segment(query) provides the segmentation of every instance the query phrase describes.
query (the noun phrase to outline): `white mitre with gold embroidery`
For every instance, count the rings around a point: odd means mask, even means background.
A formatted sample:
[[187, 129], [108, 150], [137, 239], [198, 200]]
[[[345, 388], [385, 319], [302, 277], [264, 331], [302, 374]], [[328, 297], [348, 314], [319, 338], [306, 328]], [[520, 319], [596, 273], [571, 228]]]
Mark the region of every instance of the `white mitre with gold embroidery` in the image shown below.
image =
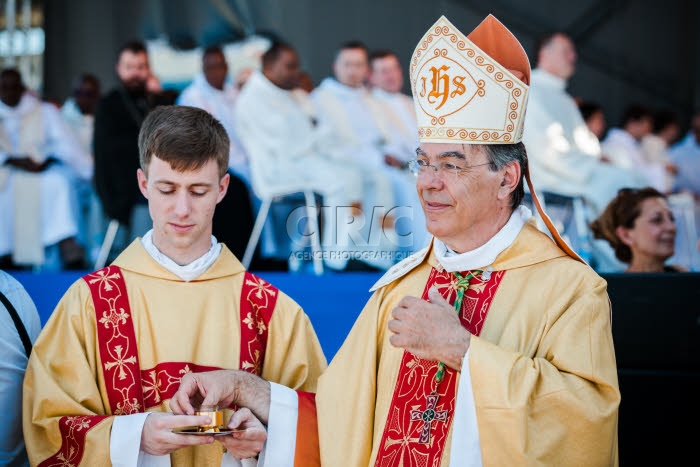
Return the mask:
[[489, 16], [466, 37], [443, 16], [429, 29], [415, 48], [410, 65], [410, 77], [421, 142], [442, 143], [512, 144], [520, 142], [522, 138], [530, 77], [530, 65], [527, 55], [519, 42], [508, 29], [493, 16]]

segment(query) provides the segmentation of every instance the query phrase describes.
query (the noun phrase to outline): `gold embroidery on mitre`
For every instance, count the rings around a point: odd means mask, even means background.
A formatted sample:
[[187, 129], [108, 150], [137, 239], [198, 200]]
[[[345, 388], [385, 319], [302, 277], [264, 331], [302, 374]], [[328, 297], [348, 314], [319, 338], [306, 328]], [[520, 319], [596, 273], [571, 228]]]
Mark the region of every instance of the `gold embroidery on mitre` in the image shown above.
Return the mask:
[[[507, 69], [487, 54], [460, 32], [443, 16], [426, 33], [416, 47], [411, 61], [410, 74], [414, 103], [418, 119], [419, 137], [422, 142], [501, 144], [513, 144], [522, 140], [528, 86]], [[502, 33], [511, 35], [509, 31], [493, 18], [489, 18], [502, 28]]]

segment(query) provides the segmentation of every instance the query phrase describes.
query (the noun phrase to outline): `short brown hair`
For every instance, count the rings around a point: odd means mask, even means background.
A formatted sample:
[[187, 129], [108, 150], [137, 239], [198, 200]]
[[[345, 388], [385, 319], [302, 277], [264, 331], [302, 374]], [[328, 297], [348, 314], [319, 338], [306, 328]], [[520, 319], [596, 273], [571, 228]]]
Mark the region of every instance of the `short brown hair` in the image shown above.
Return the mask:
[[230, 142], [228, 135], [219, 121], [206, 111], [194, 107], [169, 105], [157, 107], [147, 115], [140, 129], [138, 142], [140, 157], [140, 165], [143, 171], [147, 173], [147, 168], [154, 155], [163, 161], [168, 162], [173, 169], [180, 172], [199, 169], [212, 159], [216, 160], [219, 170], [219, 176], [223, 177], [227, 171], [229, 158]]
[[620, 240], [616, 232], [617, 228], [621, 226], [629, 229], [633, 228], [636, 220], [641, 215], [641, 203], [648, 198], [661, 198], [666, 199], [665, 195], [650, 186], [640, 189], [624, 188], [620, 190], [616, 196], [606, 207], [603, 213], [590, 224], [595, 239], [605, 239], [614, 248], [616, 258], [625, 263], [629, 263], [632, 258], [632, 250]]

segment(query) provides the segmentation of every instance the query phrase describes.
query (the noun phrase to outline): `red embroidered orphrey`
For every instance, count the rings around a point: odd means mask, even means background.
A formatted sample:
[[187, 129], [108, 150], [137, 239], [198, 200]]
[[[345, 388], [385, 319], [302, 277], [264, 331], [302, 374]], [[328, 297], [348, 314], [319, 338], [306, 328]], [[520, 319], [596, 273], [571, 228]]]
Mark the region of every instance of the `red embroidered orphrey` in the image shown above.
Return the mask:
[[40, 463], [38, 467], [57, 467], [76, 466], [80, 464], [84, 453], [85, 443], [85, 439], [89, 431], [100, 422], [109, 417], [105, 415], [95, 415], [93, 416], [77, 416], [61, 417], [58, 423], [62, 441], [61, 447], [56, 454]]
[[[436, 386], [435, 376], [438, 370], [438, 362], [421, 359], [407, 351], [404, 351], [385, 426], [379, 446], [375, 463], [375, 467], [387, 467], [417, 465], [432, 467], [440, 465], [452, 420], [456, 402], [457, 386], [457, 372], [446, 366], [442, 382]], [[459, 314], [462, 325], [471, 333], [479, 336], [491, 304], [505, 271], [491, 273], [489, 280], [482, 280], [481, 275], [469, 279], [469, 289], [465, 292]], [[457, 295], [457, 278], [451, 273], [432, 268], [421, 298], [428, 301], [428, 290], [435, 285], [449, 303], [453, 303]]]
[[109, 400], [108, 411], [114, 415], [127, 415], [144, 411], [144, 404], [137, 344], [125, 282], [121, 270], [115, 266], [110, 266], [83, 277], [91, 292], [96, 316], [97, 339], [107, 395]]
[[[114, 416], [142, 412], [146, 409], [157, 406], [176, 392], [181, 378], [186, 373], [216, 370], [221, 368], [198, 365], [187, 362], [163, 362], [150, 369], [141, 370], [139, 366], [138, 349], [126, 287], [121, 270], [116, 266], [109, 266], [83, 277], [90, 290], [96, 314], [97, 337], [108, 399], [108, 408]], [[241, 339], [239, 368], [260, 375], [264, 361], [269, 325], [279, 294], [278, 288], [247, 272], [244, 277], [240, 300]], [[54, 466], [79, 465], [84, 453], [87, 432], [104, 419], [106, 415], [90, 416], [63, 416], [59, 421], [62, 443], [58, 452], [41, 463], [42, 467]]]
[[278, 289], [262, 279], [246, 271], [241, 292], [240, 307], [241, 335], [241, 355], [239, 368], [257, 375], [261, 374], [267, 344], [269, 324], [279, 295]]

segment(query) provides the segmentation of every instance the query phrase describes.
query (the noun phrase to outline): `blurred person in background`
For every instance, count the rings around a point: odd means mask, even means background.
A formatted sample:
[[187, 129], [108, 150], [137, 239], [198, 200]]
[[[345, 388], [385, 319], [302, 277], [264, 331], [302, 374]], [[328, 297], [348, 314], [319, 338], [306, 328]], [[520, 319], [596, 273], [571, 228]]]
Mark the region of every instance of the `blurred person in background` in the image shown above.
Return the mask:
[[[101, 88], [99, 80], [94, 74], [84, 73], [76, 78], [71, 94], [61, 106], [61, 115], [78, 140], [83, 150], [90, 158], [94, 165], [93, 137], [94, 131], [94, 114], [97, 103], [101, 96]], [[105, 228], [104, 217], [99, 199], [94, 188], [94, 179], [85, 180], [74, 180], [76, 198], [73, 204], [79, 224], [78, 240], [87, 248], [90, 263], [96, 260]]]
[[96, 109], [94, 131], [95, 185], [105, 215], [110, 219], [116, 220], [122, 225], [128, 227], [131, 238], [147, 232], [150, 221], [146, 211], [146, 201], [140, 191], [134, 175], [139, 168], [138, 135], [141, 124], [148, 113], [158, 105], [173, 103], [168, 99], [147, 89], [147, 81], [152, 76], [146, 47], [142, 41], [129, 41], [120, 48], [115, 69], [118, 79], [118, 84], [99, 100]]
[[591, 223], [591, 228], [595, 237], [609, 242], [615, 252], [617, 259], [628, 265], [626, 272], [683, 272], [688, 270], [680, 266], [666, 265], [666, 261], [674, 254], [676, 227], [673, 214], [666, 201], [665, 195], [650, 186], [639, 189], [622, 189], [598, 218]]
[[[414, 252], [422, 248], [427, 235], [415, 186], [415, 179], [408, 171], [408, 161], [415, 156], [416, 142], [415, 137], [407, 137], [400, 121], [383, 101], [376, 98], [367, 88], [370, 73], [368, 49], [360, 41], [350, 41], [341, 45], [336, 52], [333, 64], [333, 76], [325, 78], [313, 92], [312, 97], [319, 109], [320, 118], [333, 128], [338, 147], [343, 150], [345, 159], [363, 170], [363, 175], [368, 182], [363, 203], [365, 207], [366, 225], [374, 223], [382, 225], [389, 231], [407, 239], [411, 236], [406, 245], [392, 245], [388, 242], [378, 248], [385, 250], [406, 250]], [[412, 213], [411, 222], [407, 227], [395, 221], [400, 217], [395, 214], [394, 207], [405, 207]], [[374, 206], [384, 207], [386, 214], [382, 224], [375, 222], [371, 211]], [[374, 266], [385, 269], [394, 262], [379, 262]], [[365, 231], [361, 235], [370, 235]], [[407, 220], [402, 216], [401, 221]]]
[[600, 213], [621, 187], [634, 186], [633, 177], [626, 171], [607, 163], [601, 156], [600, 141], [588, 128], [575, 101], [566, 89], [569, 80], [575, 73], [577, 58], [574, 42], [564, 33], [554, 32], [539, 38], [536, 48], [537, 67], [532, 72], [523, 140], [528, 150], [532, 180], [538, 189], [568, 196], [582, 196], [592, 208], [592, 217]]
[[0, 75], [0, 209], [3, 218], [0, 224], [0, 267], [7, 268], [32, 266], [37, 267], [50, 266], [47, 247], [58, 245], [61, 267], [68, 269], [81, 269], [85, 267], [85, 256], [83, 248], [77, 241], [78, 227], [74, 206], [74, 179], [90, 180], [93, 174], [93, 161], [83, 149], [62, 118], [57, 108], [52, 104], [42, 102], [27, 91], [20, 74], [15, 68], [3, 69]]
[[653, 113], [653, 127], [652, 132], [643, 137], [641, 141], [642, 150], [648, 163], [663, 165], [664, 169], [664, 179], [662, 189], [662, 193], [669, 193], [674, 189], [675, 177], [678, 171], [677, 166], [671, 161], [670, 156], [669, 148], [677, 141], [680, 134], [680, 126], [677, 117], [673, 111], [667, 110], [663, 110]]
[[176, 102], [179, 105], [201, 108], [216, 118], [224, 127], [229, 137], [230, 143], [228, 172], [230, 176], [229, 186], [225, 196], [216, 208], [213, 227], [215, 236], [230, 248], [236, 257], [242, 258], [253, 228], [254, 221], [253, 202], [257, 208], [261, 202], [250, 193], [250, 169], [247, 155], [236, 132], [234, 110], [239, 90], [231, 83], [228, 75], [229, 67], [222, 49], [218, 46], [210, 46], [204, 50], [202, 58], [202, 72], [196, 75], [192, 83], [182, 91]]
[[675, 182], [675, 190], [680, 191], [686, 191], [693, 194], [696, 201], [696, 206], [700, 200], [700, 110], [698, 110], [692, 118], [690, 130], [683, 140], [673, 146], [670, 151], [670, 156], [671, 160], [677, 167], [678, 172]]
[[370, 68], [369, 81], [372, 96], [384, 104], [387, 108], [390, 117], [400, 130], [406, 141], [406, 146], [411, 150], [419, 145], [417, 123], [412, 97], [401, 92], [404, 84], [403, 70], [396, 54], [389, 50], [383, 49], [372, 52], [369, 57]]
[[598, 103], [583, 100], [578, 103], [579, 109], [588, 129], [600, 140], [605, 136], [607, 125], [603, 109]]
[[[299, 56], [292, 45], [276, 40], [262, 56], [262, 70], [253, 72], [240, 93], [235, 108], [236, 129], [251, 162], [253, 188], [274, 191], [280, 187], [286, 191], [289, 186], [309, 188], [323, 197], [324, 205], [335, 208], [350, 207], [354, 210], [359, 209], [362, 190], [362, 179], [358, 170], [343, 162], [337, 155], [338, 150], [327, 126], [322, 125], [317, 116], [315, 107], [305, 92], [299, 92], [299, 79], [301, 72]], [[347, 251], [335, 240], [333, 216], [326, 216], [322, 223], [322, 243], [327, 251], [337, 247], [339, 251]], [[349, 260], [336, 257], [326, 257], [326, 264], [335, 269], [344, 269]], [[276, 245], [271, 245], [269, 250], [277, 250]]]
[[643, 151], [641, 142], [643, 138], [650, 134], [653, 128], [653, 118], [651, 110], [647, 107], [636, 104], [631, 104], [625, 109], [620, 127], [610, 129], [606, 137], [601, 143], [602, 150], [614, 165], [629, 172], [634, 178], [634, 183], [629, 187], [638, 187], [651, 186], [664, 193], [667, 170], [664, 163], [647, 160]]

